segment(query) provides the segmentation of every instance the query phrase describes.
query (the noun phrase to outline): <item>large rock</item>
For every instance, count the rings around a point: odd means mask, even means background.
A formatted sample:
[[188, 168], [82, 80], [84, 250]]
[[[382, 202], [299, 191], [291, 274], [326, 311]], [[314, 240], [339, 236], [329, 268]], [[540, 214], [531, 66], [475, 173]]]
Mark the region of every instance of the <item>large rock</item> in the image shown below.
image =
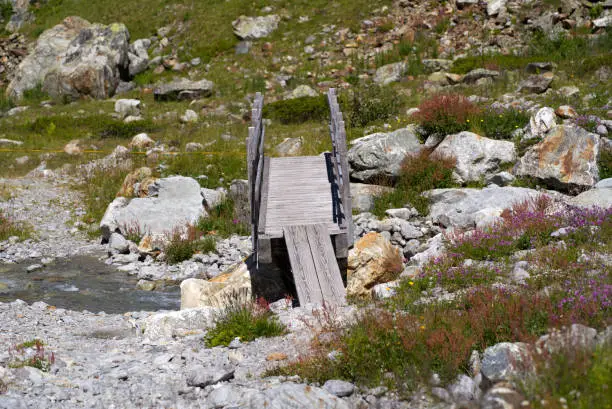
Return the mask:
[[277, 29], [280, 17], [276, 15], [261, 16], [255, 17], [250, 17], [242, 15], [236, 20], [232, 22], [235, 35], [244, 40], [252, 40], [266, 37]]
[[547, 72], [540, 75], [532, 75], [530, 76], [519, 84], [519, 91], [531, 93], [535, 93], [539, 94], [543, 93], [548, 89], [554, 78], [554, 74], [551, 72]]
[[262, 390], [228, 383], [211, 390], [206, 399], [203, 406], [209, 408], [226, 408], [259, 409], [263, 408], [278, 409], [348, 409], [352, 406], [347, 402], [333, 395], [324, 389], [314, 386], [289, 382], [267, 384]]
[[568, 203], [575, 206], [587, 208], [594, 206], [605, 208], [612, 207], [612, 178], [608, 178], [597, 183], [594, 188], [584, 192], [570, 199]]
[[493, 186], [482, 189], [474, 189], [470, 188], [458, 189], [453, 188], [432, 190], [425, 193], [429, 198], [431, 204], [429, 218], [434, 222], [446, 227], [470, 228], [476, 226], [481, 226], [495, 222], [505, 208], [510, 208], [513, 204], [527, 200], [533, 200], [543, 193], [532, 189], [513, 187], [499, 187]]
[[381, 194], [392, 192], [393, 188], [384, 186], [356, 183], [351, 183], [350, 186], [351, 199], [352, 209], [361, 212], [372, 211], [376, 197], [383, 195]]
[[204, 280], [192, 278], [185, 280], [181, 283], [181, 309], [199, 307], [217, 307], [222, 308], [227, 306], [229, 301], [247, 302], [251, 300], [252, 295], [251, 278], [247, 264], [243, 262], [234, 266], [227, 272], [209, 280]]
[[406, 62], [398, 62], [396, 63], [388, 64], [381, 67], [377, 69], [373, 81], [381, 85], [386, 85], [393, 82], [398, 82], [405, 75], [407, 68]]
[[508, 381], [515, 380], [516, 377], [523, 376], [531, 369], [533, 364], [531, 352], [527, 344], [518, 342], [514, 343], [502, 342], [485, 349], [482, 360], [481, 372], [490, 382]]
[[417, 136], [416, 128], [412, 126], [387, 133], [376, 133], [354, 140], [352, 146], [348, 152], [348, 159], [351, 170], [351, 177], [356, 180], [364, 182], [376, 181], [377, 178], [395, 178], [399, 175], [402, 162], [408, 154], [417, 154], [421, 148], [421, 144]]
[[516, 161], [516, 151], [514, 143], [509, 141], [505, 141], [495, 140], [480, 136], [474, 133], [465, 131], [457, 134], [447, 136], [437, 147], [433, 153], [444, 157], [452, 157], [456, 159], [455, 172], [461, 182], [474, 181], [478, 181], [483, 177], [491, 175], [499, 171], [499, 165], [505, 163]]
[[212, 327], [214, 324], [215, 317], [219, 310], [209, 307], [204, 307], [200, 308], [194, 308], [177, 311], [155, 314], [147, 318], [144, 323], [144, 334], [145, 338], [151, 341], [156, 341], [171, 338], [178, 335], [189, 333], [189, 331], [206, 329]]
[[148, 193], [152, 197], [128, 199], [120, 197], [110, 204], [100, 224], [104, 239], [108, 239], [113, 231], [120, 232], [126, 226], [138, 226], [141, 230], [156, 236], [170, 235], [177, 230], [182, 231], [189, 224], [195, 224], [199, 218], [205, 215], [200, 189], [198, 182], [190, 177], [175, 176], [156, 180], [148, 189]]
[[42, 84], [44, 90], [53, 97], [67, 97], [75, 99], [85, 96], [100, 99], [108, 98], [114, 94], [121, 78], [127, 77], [129, 61], [128, 57], [129, 33], [124, 24], [114, 23], [110, 25], [92, 24], [78, 17], [68, 17], [60, 24], [42, 33], [33, 51], [20, 65], [13, 80], [6, 91], [13, 98], [20, 98], [25, 90], [30, 89]]
[[583, 190], [592, 186], [599, 180], [597, 161], [600, 148], [600, 137], [579, 127], [567, 125], [560, 125], [554, 127], [547, 133], [542, 141], [528, 150], [516, 165], [515, 175], [535, 177], [550, 187], [566, 190]]
[[6, 92], [11, 98], [19, 99], [23, 96], [23, 92], [36, 87], [43, 82], [46, 75], [56, 66], [57, 62], [68, 49], [71, 42], [80, 32], [83, 29], [90, 26], [90, 23], [79, 17], [67, 17], [63, 22], [43, 32], [39, 37], [32, 51], [20, 64], [14, 75], [13, 79], [8, 86]]
[[212, 82], [205, 79], [197, 81], [193, 81], [183, 78], [159, 85], [154, 90], [154, 96], [155, 100], [160, 101], [185, 100], [194, 100], [203, 97], [208, 97], [212, 94], [213, 86]]
[[355, 243], [354, 247], [349, 253], [348, 261], [347, 284], [347, 295], [364, 298], [372, 298], [371, 289], [377, 284], [385, 283], [396, 279], [403, 270], [403, 259], [401, 253], [398, 248], [392, 245], [390, 241], [380, 234], [375, 232], [370, 232]]
[[129, 57], [129, 74], [131, 78], [138, 74], [144, 71], [148, 68], [149, 62], [148, 48], [150, 47], [151, 41], [148, 39], [139, 39], [129, 46], [128, 59]]

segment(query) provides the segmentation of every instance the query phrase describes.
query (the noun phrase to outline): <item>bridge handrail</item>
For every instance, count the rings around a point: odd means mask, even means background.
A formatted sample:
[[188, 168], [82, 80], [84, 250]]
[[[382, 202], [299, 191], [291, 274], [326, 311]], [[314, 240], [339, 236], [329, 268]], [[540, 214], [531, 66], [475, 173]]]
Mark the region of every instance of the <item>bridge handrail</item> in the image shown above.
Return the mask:
[[328, 92], [328, 101], [330, 109], [330, 123], [329, 125], [332, 142], [332, 154], [334, 170], [337, 176], [340, 203], [338, 205], [339, 226], [348, 231], [349, 235], [348, 237], [352, 239], [352, 210], [350, 192], [349, 170], [347, 153], [345, 123], [337, 100], [336, 89], [330, 88]]
[[261, 195], [261, 186], [263, 178], [264, 149], [265, 129], [262, 118], [263, 104], [263, 95], [257, 92], [253, 104], [251, 119], [252, 125], [249, 129], [249, 135], [247, 139], [247, 168], [249, 188], [249, 195], [251, 207], [251, 214], [252, 236], [253, 251], [256, 252], [257, 246], [257, 240]]

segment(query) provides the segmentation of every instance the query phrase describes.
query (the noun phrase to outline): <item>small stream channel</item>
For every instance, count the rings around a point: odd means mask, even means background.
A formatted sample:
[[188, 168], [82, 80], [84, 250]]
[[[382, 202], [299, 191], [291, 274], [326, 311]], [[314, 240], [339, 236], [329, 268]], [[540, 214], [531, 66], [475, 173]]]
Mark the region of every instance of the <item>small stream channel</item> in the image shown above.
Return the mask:
[[25, 269], [31, 264], [0, 264], [0, 302], [9, 302], [20, 299], [29, 303], [40, 301], [61, 308], [79, 311], [86, 310], [91, 312], [122, 313], [129, 311], [177, 310], [180, 306], [180, 290], [178, 286], [172, 286], [159, 291], [143, 291], [136, 288], [136, 280], [91, 256], [79, 256], [68, 259], [59, 259], [44, 268], [28, 273]]

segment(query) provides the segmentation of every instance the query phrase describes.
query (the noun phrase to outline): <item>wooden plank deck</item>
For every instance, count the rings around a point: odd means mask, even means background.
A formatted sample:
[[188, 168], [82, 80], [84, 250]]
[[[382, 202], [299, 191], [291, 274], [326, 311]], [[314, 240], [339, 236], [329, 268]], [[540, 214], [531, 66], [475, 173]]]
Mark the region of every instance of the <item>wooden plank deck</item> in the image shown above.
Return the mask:
[[266, 196], [261, 200], [265, 202], [265, 215], [262, 219], [263, 223], [259, 227], [260, 232], [271, 237], [283, 237], [283, 227], [289, 225], [324, 224], [330, 234], [338, 234], [342, 231], [333, 218], [333, 203], [326, 159], [322, 156], [297, 157], [266, 158], [269, 162], [269, 168], [266, 181], [264, 181]]
[[300, 303], [312, 303], [320, 305], [326, 304], [335, 305], [344, 305], [346, 301], [346, 294], [338, 265], [335, 258], [330, 236], [325, 224], [310, 224], [306, 225], [292, 225], [283, 227], [283, 231], [293, 272], [296, 289]]

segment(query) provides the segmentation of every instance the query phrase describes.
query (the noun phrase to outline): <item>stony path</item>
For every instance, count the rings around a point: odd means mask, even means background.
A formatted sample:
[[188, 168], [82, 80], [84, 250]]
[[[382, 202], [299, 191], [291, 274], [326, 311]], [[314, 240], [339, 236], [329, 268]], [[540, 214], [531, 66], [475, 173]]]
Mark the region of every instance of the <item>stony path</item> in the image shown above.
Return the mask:
[[102, 254], [104, 247], [87, 237], [85, 233], [78, 229], [78, 217], [84, 214], [79, 193], [70, 188], [70, 181], [26, 177], [15, 179], [0, 179], [0, 185], [5, 185], [11, 193], [12, 198], [7, 201], [0, 202], [0, 207], [18, 220], [22, 220], [30, 225], [34, 230], [33, 238], [20, 243], [12, 244], [0, 242], [0, 262], [22, 262], [30, 259], [33, 263], [44, 258], [67, 257], [76, 255], [97, 253]]

